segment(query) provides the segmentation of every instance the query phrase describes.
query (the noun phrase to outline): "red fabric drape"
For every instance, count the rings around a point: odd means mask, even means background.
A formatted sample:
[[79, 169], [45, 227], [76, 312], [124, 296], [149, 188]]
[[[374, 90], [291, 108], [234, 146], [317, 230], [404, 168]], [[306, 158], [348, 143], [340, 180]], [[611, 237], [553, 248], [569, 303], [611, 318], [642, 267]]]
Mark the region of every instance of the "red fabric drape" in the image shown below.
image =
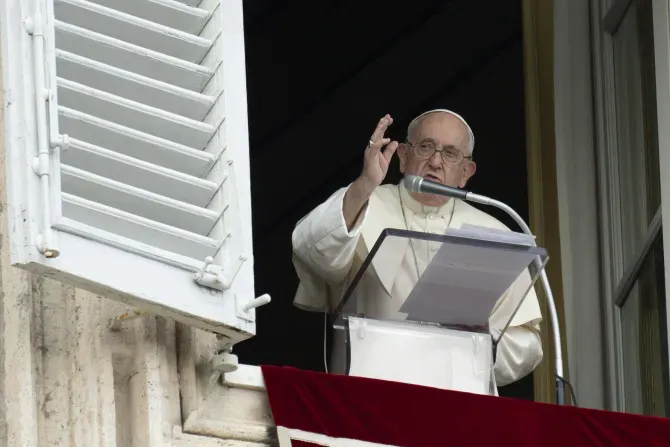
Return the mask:
[[[408, 447], [421, 446], [524, 446], [569, 447], [592, 446], [623, 447], [670, 446], [670, 419], [643, 416], [544, 404], [498, 397], [484, 396], [392, 382], [303, 371], [285, 367], [263, 366], [262, 369], [275, 425], [335, 437]], [[293, 446], [314, 446], [312, 444], [293, 441]]]

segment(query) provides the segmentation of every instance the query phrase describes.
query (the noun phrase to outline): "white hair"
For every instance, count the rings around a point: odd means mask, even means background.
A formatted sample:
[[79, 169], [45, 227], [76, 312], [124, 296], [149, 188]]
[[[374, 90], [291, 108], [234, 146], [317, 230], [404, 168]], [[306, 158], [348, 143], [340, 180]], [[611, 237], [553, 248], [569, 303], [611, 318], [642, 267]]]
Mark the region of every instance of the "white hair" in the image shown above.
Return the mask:
[[472, 130], [463, 117], [456, 113], [452, 111], [445, 109], [434, 109], [423, 113], [419, 115], [410, 122], [407, 129], [407, 133], [408, 137], [411, 135], [415, 127], [418, 123], [422, 117], [431, 113], [442, 112], [450, 114], [458, 119], [466, 126], [468, 133], [467, 155], [472, 156], [474, 149], [475, 139]]

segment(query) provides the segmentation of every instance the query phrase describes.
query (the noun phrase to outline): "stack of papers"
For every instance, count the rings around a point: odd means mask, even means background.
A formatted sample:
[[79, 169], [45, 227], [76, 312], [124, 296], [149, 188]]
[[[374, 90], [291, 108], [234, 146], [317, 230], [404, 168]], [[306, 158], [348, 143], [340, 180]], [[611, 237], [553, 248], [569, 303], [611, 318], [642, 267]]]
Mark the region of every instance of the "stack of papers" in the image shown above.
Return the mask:
[[[408, 315], [407, 320], [438, 323], [446, 325], [473, 327], [486, 326], [496, 303], [513, 283], [528, 267], [537, 255], [535, 251], [522, 249], [518, 246], [535, 247], [534, 237], [520, 233], [468, 225], [464, 225], [461, 229], [449, 229], [446, 234], [454, 237], [472, 239], [472, 244], [464, 244], [462, 240], [443, 243], [399, 311]], [[512, 244], [518, 248], [497, 245], [489, 242]]]

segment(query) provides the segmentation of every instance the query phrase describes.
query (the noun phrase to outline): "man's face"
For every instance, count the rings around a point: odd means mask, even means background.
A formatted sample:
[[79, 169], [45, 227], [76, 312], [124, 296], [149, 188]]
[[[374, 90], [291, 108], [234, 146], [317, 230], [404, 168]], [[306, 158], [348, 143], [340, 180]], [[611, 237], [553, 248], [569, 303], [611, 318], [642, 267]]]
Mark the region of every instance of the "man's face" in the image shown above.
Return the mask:
[[[425, 116], [417, 123], [408, 139], [409, 144], [404, 144], [399, 147], [398, 152], [401, 172], [407, 175], [417, 175], [448, 186], [463, 188], [476, 169], [476, 164], [467, 157], [468, 133], [466, 126], [458, 119], [450, 114], [442, 112], [435, 112]], [[427, 206], [440, 206], [448, 201], [446, 197], [412, 193], [415, 199]], [[436, 147], [437, 151], [426, 159], [420, 153], [431, 147]], [[452, 153], [447, 162], [442, 156]]]

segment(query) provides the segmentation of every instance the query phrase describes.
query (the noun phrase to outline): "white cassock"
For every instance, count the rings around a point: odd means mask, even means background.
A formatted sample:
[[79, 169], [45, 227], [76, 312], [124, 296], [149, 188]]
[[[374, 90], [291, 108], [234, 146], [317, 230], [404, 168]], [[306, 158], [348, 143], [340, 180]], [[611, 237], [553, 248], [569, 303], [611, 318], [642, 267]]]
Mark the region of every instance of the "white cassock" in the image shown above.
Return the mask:
[[[293, 304], [306, 311], [329, 312], [336, 308], [348, 283], [356, 273], [383, 230], [387, 228], [407, 229], [444, 235], [448, 228], [459, 228], [464, 224], [508, 230], [500, 221], [460, 200], [452, 198], [441, 207], [427, 207], [413, 199], [402, 183], [398, 185], [382, 185], [376, 189], [352, 229], [348, 232], [342, 211], [343, 201], [347, 188], [340, 189], [298, 223], [293, 233], [293, 261], [300, 283]], [[400, 247], [395, 255], [374, 258], [370, 270], [374, 273], [364, 275], [357, 288], [364, 290], [364, 316], [382, 320], [403, 320], [407, 315], [397, 312], [418, 280], [417, 267], [422, 274], [440, 244], [425, 241], [405, 242], [405, 248]], [[513, 382], [532, 372], [542, 359], [543, 354], [539, 333], [541, 314], [535, 291], [531, 289], [498, 345], [494, 373], [496, 385], [502, 386]], [[530, 282], [530, 276], [526, 271], [497, 302], [489, 319], [491, 331], [502, 330], [522, 298]], [[334, 372], [343, 372], [344, 340], [342, 331], [334, 331], [335, 336], [330, 368]]]

